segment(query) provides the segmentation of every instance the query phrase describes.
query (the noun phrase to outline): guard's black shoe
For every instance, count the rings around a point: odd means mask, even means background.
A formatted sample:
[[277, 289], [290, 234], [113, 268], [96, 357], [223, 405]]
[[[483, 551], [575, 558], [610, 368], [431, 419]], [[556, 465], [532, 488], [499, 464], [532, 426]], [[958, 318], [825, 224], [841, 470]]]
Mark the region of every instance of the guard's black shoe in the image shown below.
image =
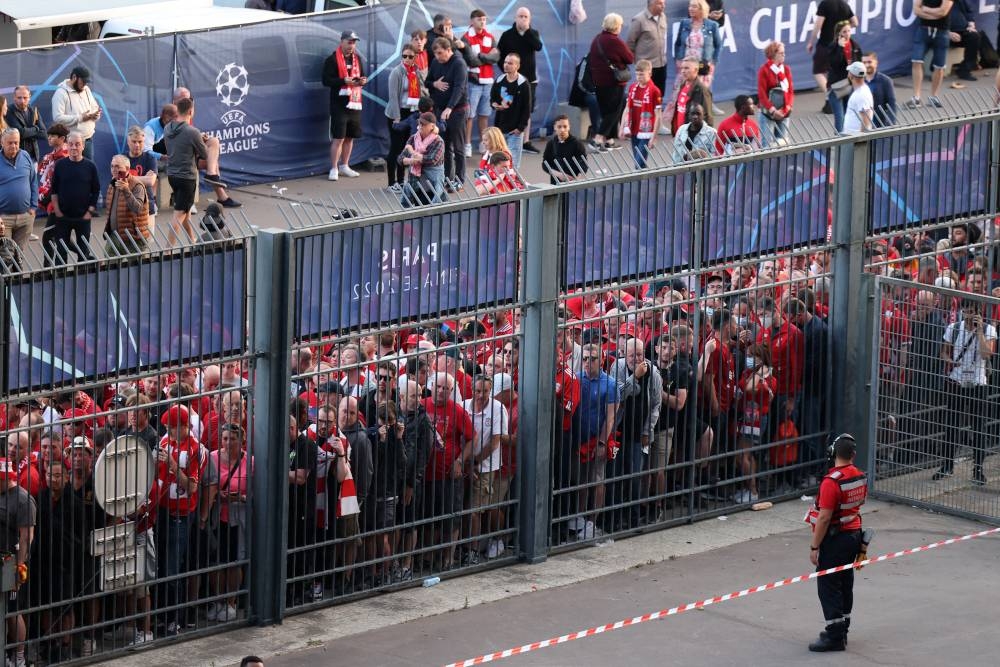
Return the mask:
[[[826, 631], [825, 630], [820, 632], [820, 638], [825, 640], [828, 636]], [[845, 635], [843, 639], [844, 646], [846, 647], [848, 644], [848, 639], [846, 635]]]
[[809, 651], [818, 652], [845, 651], [846, 647], [845, 639], [832, 639], [824, 632], [820, 634], [819, 638], [808, 646]]

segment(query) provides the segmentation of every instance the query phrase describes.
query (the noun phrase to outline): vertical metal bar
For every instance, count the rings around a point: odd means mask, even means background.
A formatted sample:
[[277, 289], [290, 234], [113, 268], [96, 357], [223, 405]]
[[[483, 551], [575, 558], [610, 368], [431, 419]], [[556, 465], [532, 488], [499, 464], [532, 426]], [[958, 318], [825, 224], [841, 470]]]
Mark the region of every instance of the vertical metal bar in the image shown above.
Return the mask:
[[549, 527], [549, 500], [551, 495], [550, 444], [553, 440], [553, 425], [551, 417], [554, 407], [555, 349], [554, 333], [556, 329], [555, 311], [559, 294], [558, 261], [551, 261], [558, 251], [561, 224], [552, 224], [561, 218], [563, 203], [561, 194], [549, 194], [527, 200], [521, 224], [526, 260], [524, 264], [524, 287], [525, 307], [522, 327], [524, 344], [520, 352], [519, 439], [522, 449], [518, 473], [521, 480], [519, 541], [521, 559], [532, 564], [546, 559]]
[[[869, 351], [872, 310], [870, 299], [871, 283], [864, 279], [864, 253], [870, 197], [868, 174], [870, 143], [866, 141], [840, 144], [837, 151], [837, 174], [834, 196], [833, 239], [835, 244], [833, 261], [835, 280], [833, 285], [834, 295], [830, 320], [833, 380], [833, 396], [838, 397], [840, 409], [834, 411], [832, 424], [835, 432], [868, 433], [870, 374], [866, 356]], [[858, 461], [867, 461], [869, 444], [862, 439], [859, 443]]]
[[286, 230], [263, 229], [258, 231], [256, 242], [255, 281], [251, 305], [254, 309], [255, 353], [257, 357], [255, 398], [261, 409], [256, 412], [254, 421], [255, 467], [252, 479], [252, 500], [249, 587], [251, 594], [251, 619], [261, 625], [271, 624], [281, 620], [284, 611], [286, 567], [287, 501], [288, 398], [290, 382], [290, 352], [293, 332], [291, 315], [294, 287], [286, 283], [294, 261], [290, 234]]

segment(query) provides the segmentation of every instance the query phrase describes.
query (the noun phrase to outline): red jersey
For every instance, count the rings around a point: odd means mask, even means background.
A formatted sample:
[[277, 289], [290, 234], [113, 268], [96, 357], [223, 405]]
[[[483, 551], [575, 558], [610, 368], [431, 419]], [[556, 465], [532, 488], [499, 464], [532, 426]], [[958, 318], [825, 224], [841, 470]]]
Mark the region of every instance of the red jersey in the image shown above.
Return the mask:
[[435, 440], [425, 473], [425, 479], [436, 481], [449, 479], [452, 466], [459, 456], [466, 441], [474, 439], [475, 431], [471, 417], [460, 405], [450, 399], [442, 406], [437, 406], [429, 396], [422, 401], [428, 417], [435, 430]]
[[650, 82], [641, 87], [637, 82], [630, 85], [626, 101], [627, 126], [633, 138], [640, 139], [650, 139], [654, 138], [656, 115], [657, 111], [662, 104], [662, 93], [654, 83]]
[[902, 353], [903, 347], [909, 340], [909, 320], [905, 311], [889, 302], [885, 302], [881, 326], [881, 339], [879, 347], [879, 374], [882, 379], [902, 381], [903, 377]]
[[738, 431], [743, 434], [760, 437], [761, 433], [762, 420], [768, 413], [776, 388], [777, 382], [773, 372], [766, 378], [759, 379], [755, 388], [751, 390], [749, 384], [752, 377], [755, 373], [759, 373], [759, 369], [747, 369], [739, 379], [739, 388], [741, 393], [737, 408], [738, 412]]
[[756, 342], [768, 345], [771, 355], [773, 373], [777, 380], [776, 393], [784, 395], [792, 395], [802, 390], [805, 353], [805, 339], [800, 329], [786, 320], [776, 332], [772, 329], [760, 328]]
[[725, 155], [725, 148], [727, 144], [761, 145], [761, 133], [759, 125], [752, 117], [743, 117], [739, 113], [735, 113], [719, 123], [717, 130], [716, 148], [719, 153]]
[[174, 516], [186, 516], [196, 509], [198, 504], [198, 496], [197, 483], [200, 478], [202, 464], [201, 457], [201, 444], [190, 436], [180, 443], [172, 442], [165, 437], [160, 441], [160, 447], [167, 449], [169, 456], [178, 464], [178, 469], [183, 470], [188, 479], [196, 483], [195, 491], [189, 494], [186, 488], [178, 484], [176, 474], [171, 473], [167, 462], [158, 462], [156, 480], [160, 502], [164, 503], [169, 513]]
[[517, 442], [518, 412], [518, 404], [517, 399], [514, 399], [509, 407], [505, 406], [508, 412], [508, 434], [511, 439], [511, 443], [501, 445], [501, 463], [499, 471], [500, 478], [509, 479], [513, 477], [516, 471], [517, 463]]
[[41, 465], [40, 454], [37, 452], [32, 452], [19, 463], [17, 468], [18, 476], [17, 483], [29, 493], [32, 497], [37, 497], [41, 490], [45, 489], [47, 486], [44, 476], [40, 474]]
[[562, 414], [561, 426], [564, 432], [568, 432], [572, 427], [573, 416], [581, 401], [581, 390], [579, 377], [564, 363], [560, 363], [555, 377], [555, 391], [556, 401]]
[[[709, 339], [716, 342], [715, 348], [706, 361], [705, 376], [711, 375], [720, 407], [721, 412], [727, 412], [735, 399], [736, 377], [733, 356], [727, 345], [723, 343], [714, 332]], [[705, 397], [708, 401], [707, 389], [703, 389]]]

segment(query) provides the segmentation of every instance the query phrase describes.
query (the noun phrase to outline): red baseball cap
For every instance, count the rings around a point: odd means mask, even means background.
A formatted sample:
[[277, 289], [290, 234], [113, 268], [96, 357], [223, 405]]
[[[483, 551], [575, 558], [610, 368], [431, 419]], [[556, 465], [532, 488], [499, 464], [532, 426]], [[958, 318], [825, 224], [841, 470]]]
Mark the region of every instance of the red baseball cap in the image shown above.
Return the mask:
[[419, 334], [410, 334], [406, 339], [404, 344], [404, 348], [409, 349], [418, 346], [420, 342], [427, 340], [423, 335]]
[[637, 337], [637, 331], [636, 326], [634, 322], [627, 322], [619, 326], [618, 332], [618, 336], [626, 336], [634, 338]]
[[18, 476], [16, 467], [12, 461], [5, 457], [0, 459], [0, 474], [10, 480], [17, 480]]
[[63, 413], [63, 419], [68, 420], [76, 418], [85, 417], [91, 416], [91, 414], [85, 410], [78, 408], [70, 408]]
[[173, 405], [163, 415], [161, 419], [161, 425], [168, 427], [175, 427], [179, 425], [188, 425], [190, 421], [188, 410], [186, 407], [179, 405]]

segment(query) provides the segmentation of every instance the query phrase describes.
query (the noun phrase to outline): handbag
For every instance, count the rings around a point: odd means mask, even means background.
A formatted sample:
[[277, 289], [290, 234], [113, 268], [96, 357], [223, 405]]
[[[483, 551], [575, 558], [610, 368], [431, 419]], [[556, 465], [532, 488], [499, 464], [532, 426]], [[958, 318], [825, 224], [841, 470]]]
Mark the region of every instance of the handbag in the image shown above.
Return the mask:
[[708, 76], [711, 72], [711, 67], [710, 63], [706, 61], [702, 61], [699, 65], [698, 74], [700, 76]]
[[852, 87], [849, 80], [845, 78], [836, 82], [831, 85], [830, 89], [838, 98], [842, 98], [846, 97], [850, 94]]
[[609, 67], [613, 72], [615, 81], [619, 83], [626, 83], [631, 80], [632, 76], [630, 71], [627, 67], [623, 68], [619, 68], [612, 64], [605, 53], [602, 45], [598, 38], [597, 43], [598, 51]]
[[797, 462], [798, 458], [798, 442], [795, 440], [800, 436], [794, 422], [790, 419], [786, 419], [778, 425], [776, 436], [777, 440], [788, 440], [792, 441], [773, 446], [769, 450], [769, 458], [770, 464], [774, 467], [783, 467]]
[[776, 110], [782, 110], [785, 106], [785, 92], [779, 85], [770, 89], [767, 94], [772, 107]]

